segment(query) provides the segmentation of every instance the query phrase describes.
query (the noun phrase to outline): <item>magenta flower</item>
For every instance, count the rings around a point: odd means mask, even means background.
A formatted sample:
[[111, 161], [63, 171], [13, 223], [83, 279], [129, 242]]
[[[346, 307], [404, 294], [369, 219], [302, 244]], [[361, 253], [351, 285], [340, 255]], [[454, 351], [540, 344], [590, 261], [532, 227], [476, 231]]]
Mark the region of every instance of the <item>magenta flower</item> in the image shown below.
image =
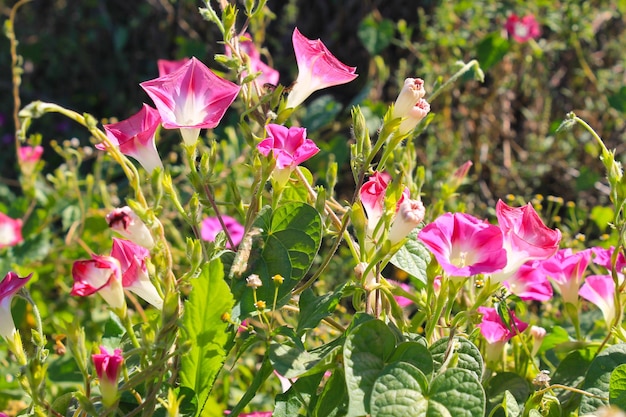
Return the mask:
[[[611, 247], [607, 249], [599, 247], [595, 247], [590, 249], [593, 254], [594, 254], [593, 263], [601, 266], [610, 271], [612, 270], [612, 264], [611, 259], [615, 249], [612, 245]], [[616, 264], [616, 272], [621, 275], [623, 270], [626, 266], [626, 259], [623, 252], [621, 252], [617, 255]]]
[[590, 262], [592, 254], [592, 250], [583, 250], [574, 254], [570, 248], [559, 250], [554, 256], [539, 262], [539, 268], [543, 274], [553, 281], [561, 294], [564, 302], [577, 305], [578, 301], [578, 292], [586, 270]]
[[[261, 56], [252, 39], [250, 34], [247, 33], [239, 37], [239, 49], [249, 57], [249, 66], [252, 73], [260, 72], [259, 76], [254, 80], [259, 82], [262, 85], [266, 84], [277, 85], [279, 82], [280, 75], [278, 71], [274, 69], [261, 60]], [[227, 44], [225, 50], [227, 56], [231, 56], [232, 52], [229, 46]], [[244, 77], [247, 75], [245, 72]]]
[[154, 245], [154, 241], [148, 228], [145, 224], [129, 206], [120, 207], [115, 209], [106, 215], [106, 221], [110, 228], [131, 241], [148, 249], [151, 249]]
[[[385, 201], [386, 191], [392, 176], [384, 172], [374, 172], [374, 174], [368, 178], [368, 181], [363, 184], [360, 189], [359, 194], [361, 202], [367, 214], [368, 222], [368, 228], [369, 234], [373, 232], [383, 214], [385, 207]], [[397, 203], [396, 209], [397, 211], [405, 200], [410, 198], [409, 190], [406, 186], [402, 194]]]
[[299, 72], [294, 86], [287, 99], [286, 108], [292, 108], [296, 107], [306, 100], [313, 92], [329, 87], [347, 83], [357, 78], [356, 67], [350, 67], [342, 63], [334, 56], [330, 52], [320, 40], [311, 40], [305, 37], [295, 27], [292, 38]]
[[161, 77], [176, 71], [187, 63], [191, 58], [186, 57], [180, 60], [169, 60], [161, 59], [157, 60], [157, 65], [158, 69], [159, 77]]
[[499, 271], [506, 265], [507, 255], [503, 245], [502, 233], [498, 227], [464, 213], [448, 213], [439, 217], [433, 222], [424, 227], [417, 236], [433, 254], [442, 268], [448, 275], [456, 277], [466, 277], [478, 274], [491, 274]]
[[158, 309], [162, 309], [163, 301], [156, 289], [148, 277], [146, 261], [149, 255], [149, 250], [128, 240], [113, 238], [113, 246], [111, 252], [111, 256], [119, 261], [122, 274], [122, 287], [135, 294]]
[[115, 349], [113, 353], [109, 353], [103, 346], [100, 346], [100, 353], [91, 355], [97, 375], [100, 382], [100, 389], [103, 405], [108, 408], [116, 404], [118, 397], [118, 381], [121, 373], [124, 360], [120, 349]]
[[14, 246], [23, 241], [22, 232], [22, 219], [14, 219], [0, 212], [0, 249], [7, 247]]
[[611, 326], [615, 317], [615, 284], [611, 276], [607, 275], [593, 275], [587, 277], [578, 294], [584, 299], [596, 305], [602, 312], [607, 326]]
[[423, 99], [425, 92], [423, 79], [417, 78], [407, 78], [401, 91], [394, 105], [393, 114], [393, 118], [404, 118], [401, 123], [399, 129], [400, 134], [405, 134], [413, 130], [418, 123], [427, 115], [430, 110], [430, 106], [427, 101]]
[[[395, 300], [401, 308], [404, 308], [412, 305], [413, 301], [403, 296], [395, 295], [394, 296]], [[411, 291], [411, 287], [408, 284], [401, 282], [393, 280], [387, 280], [389, 283], [393, 285], [401, 288], [405, 291], [407, 292]]]
[[71, 295], [84, 296], [88, 296], [98, 292], [111, 308], [118, 312], [124, 312], [126, 305], [122, 283], [122, 273], [119, 260], [110, 256], [103, 256], [92, 254], [92, 259], [75, 261], [73, 265], [72, 272], [74, 282]]
[[267, 137], [257, 145], [258, 151], [266, 157], [272, 152], [276, 163], [276, 168], [281, 169], [296, 167], [319, 152], [319, 149], [312, 140], [306, 138], [306, 129], [297, 127], [288, 128], [284, 126], [275, 124], [268, 124], [266, 127]]
[[508, 288], [510, 292], [518, 296], [523, 300], [547, 301], [551, 299], [553, 295], [553, 289], [544, 272], [539, 267], [539, 261], [532, 261], [523, 265], [510, 277], [504, 281], [504, 285]]
[[540, 29], [538, 23], [533, 15], [527, 15], [521, 18], [515, 14], [511, 14], [508, 18], [504, 26], [509, 36], [513, 37], [514, 40], [520, 43], [526, 42], [531, 39], [537, 39], [540, 35]]
[[20, 277], [14, 272], [8, 272], [0, 283], [0, 335], [9, 341], [13, 340], [16, 330], [11, 312], [11, 302], [14, 295], [29, 281], [32, 276], [32, 274], [25, 277]]
[[500, 199], [496, 206], [496, 214], [503, 236], [504, 244], [507, 254], [507, 263], [505, 268], [500, 272], [492, 276], [496, 281], [500, 282], [506, 279], [516, 272], [519, 267], [530, 260], [541, 260], [549, 258], [557, 252], [561, 236], [560, 230], [547, 228], [530, 203], [522, 207], [511, 208]]
[[239, 86], [218, 76], [193, 56], [189, 61], [177, 70], [173, 72], [152, 80], [146, 81], [140, 84], [147, 94], [152, 98], [161, 117], [163, 126], [168, 129], [174, 129], [179, 128], [185, 144], [192, 145], [197, 141], [201, 128], [216, 128], [228, 108], [236, 98], [240, 90]]
[[509, 329], [498, 314], [495, 308], [481, 306], [476, 310], [483, 315], [481, 323], [477, 325], [480, 329], [481, 333], [488, 343], [492, 344], [499, 343], [505, 343], [517, 334], [524, 332], [528, 326], [528, 324], [518, 319], [513, 311], [511, 311], [513, 322]]
[[[217, 234], [223, 230], [221, 223], [217, 217], [208, 217], [203, 220], [201, 227], [201, 236], [204, 241], [215, 241]], [[234, 245], [237, 246], [243, 238], [245, 230], [243, 226], [235, 219], [226, 215], [221, 216], [223, 222]], [[228, 243], [228, 248], [234, 250], [234, 248], [230, 247], [230, 243]]]
[[20, 162], [25, 163], [34, 164], [40, 160], [43, 154], [44, 150], [42, 146], [37, 146], [33, 147], [29, 146], [21, 146], [18, 150], [18, 157]]
[[[155, 133], [161, 122], [161, 118], [157, 110], [143, 103], [142, 109], [137, 113], [125, 120], [120, 122], [104, 125], [107, 136], [111, 143], [119, 147], [120, 152], [137, 160], [144, 168], [149, 174], [156, 168], [163, 168], [162, 162], [158, 154], [155, 143]], [[97, 149], [105, 150], [106, 146], [102, 143], [95, 145]]]

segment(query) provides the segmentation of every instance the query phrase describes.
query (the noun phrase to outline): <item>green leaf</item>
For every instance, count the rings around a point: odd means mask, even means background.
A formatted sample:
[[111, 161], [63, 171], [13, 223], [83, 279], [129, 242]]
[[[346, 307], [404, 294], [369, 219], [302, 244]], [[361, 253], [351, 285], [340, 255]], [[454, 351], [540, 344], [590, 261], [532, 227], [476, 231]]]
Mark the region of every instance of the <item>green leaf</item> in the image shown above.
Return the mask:
[[394, 33], [394, 23], [387, 19], [381, 19], [378, 23], [370, 13], [360, 24], [357, 31], [357, 35], [365, 47], [372, 56], [379, 54], [383, 50], [391, 43]]
[[[597, 396], [602, 397], [609, 398], [609, 390], [611, 373], [620, 365], [626, 363], [626, 344], [621, 343], [612, 346], [601, 352], [592, 362], [587, 372], [582, 389]], [[591, 414], [598, 408], [604, 405], [608, 405], [608, 401], [593, 397], [587, 396], [583, 396], [581, 400], [580, 410], [580, 414]]]
[[273, 369], [268, 357], [267, 358], [267, 354], [263, 359], [260, 370], [256, 371], [252, 382], [250, 386], [239, 402], [231, 411], [232, 412], [228, 415], [233, 417], [237, 417], [250, 401], [252, 400], [263, 383], [272, 373]]
[[507, 39], [502, 37], [499, 31], [491, 33], [478, 43], [476, 52], [477, 58], [483, 71], [486, 71], [499, 62], [500, 62], [509, 50], [510, 44]]
[[317, 373], [321, 373], [332, 366], [341, 348], [341, 338], [311, 351], [307, 351], [303, 348], [299, 346], [291, 346], [284, 343], [278, 343], [274, 342], [270, 345], [269, 356], [272, 365], [276, 371], [287, 378], [294, 378]]
[[[427, 417], [444, 416], [466, 417], [481, 416], [485, 415], [485, 394], [482, 386], [474, 373], [468, 370], [455, 368], [456, 369], [448, 369], [433, 380], [428, 394], [429, 402]], [[443, 413], [444, 408], [448, 414]]]
[[623, 113], [626, 113], [626, 86], [622, 86], [618, 92], [614, 94], [608, 96], [608, 101], [611, 107]]
[[609, 403], [620, 408], [621, 409], [626, 411], [626, 364], [622, 364], [617, 367], [611, 374], [610, 378], [609, 391]]
[[318, 374], [299, 378], [285, 393], [280, 394], [276, 397], [275, 406], [271, 417], [292, 417], [297, 415], [301, 409], [310, 409], [314, 408], [314, 404], [316, 397], [316, 392], [323, 376], [322, 372]]
[[379, 320], [370, 320], [358, 326], [347, 336], [343, 352], [347, 387], [349, 399], [348, 417], [362, 416], [369, 413], [370, 397], [374, 383], [385, 365], [386, 360], [391, 356], [395, 347], [395, 336], [385, 323]]
[[521, 414], [521, 410], [519, 405], [515, 397], [507, 390], [506, 390], [502, 401], [502, 405], [507, 417], [519, 417]]
[[461, 368], [470, 371], [479, 380], [483, 374], [484, 366], [482, 356], [478, 348], [471, 342], [467, 339], [462, 337], [455, 337], [449, 352], [452, 358], [447, 359], [446, 354], [449, 338], [438, 339], [429, 349], [432, 355], [437, 373], [444, 363], [447, 363], [447, 368]]
[[299, 306], [300, 311], [298, 324], [296, 329], [296, 333], [300, 334], [306, 330], [314, 328], [319, 324], [321, 320], [333, 313], [341, 298], [345, 284], [342, 284], [336, 291], [317, 297], [310, 288], [306, 290], [300, 295]]
[[[593, 359], [593, 352], [590, 350], [577, 350], [567, 355], [559, 364], [552, 377], [551, 382], [554, 384], [559, 384], [572, 387], [576, 387], [580, 385]], [[571, 397], [579, 397], [579, 395], [567, 390], [559, 390], [557, 395], [561, 403], [569, 402]]]
[[416, 342], [403, 342], [398, 345], [388, 362], [406, 362], [416, 367], [425, 375], [430, 378], [434, 370], [434, 363], [430, 352], [427, 347], [420, 343]]
[[273, 305], [276, 287], [271, 277], [280, 274], [285, 280], [279, 285], [276, 298], [276, 308], [280, 307], [289, 301], [292, 290], [309, 269], [320, 246], [322, 225], [320, 216], [314, 208], [301, 202], [291, 202], [280, 206], [274, 212], [268, 207], [261, 211], [252, 228], [254, 235], [244, 237], [231, 271], [232, 281], [231, 286], [237, 302], [233, 311], [233, 317], [243, 320], [255, 312], [253, 289], [246, 286], [245, 278], [256, 273], [264, 284], [256, 290], [258, 300], [264, 300], [269, 308]]
[[417, 367], [405, 362], [395, 362], [385, 367], [380, 374], [374, 383], [372, 390], [370, 408], [372, 417], [387, 417], [426, 416], [428, 408], [428, 400], [424, 394], [428, 389], [428, 382], [426, 377]]
[[346, 391], [345, 375], [342, 369], [340, 368], [334, 370], [332, 374], [325, 384], [322, 392], [320, 395], [313, 411], [313, 417], [337, 417], [346, 415], [348, 407], [348, 397]]
[[489, 401], [490, 408], [492, 408], [500, 404], [504, 407], [506, 415], [513, 415], [509, 409], [512, 406], [511, 397], [516, 405], [525, 403], [529, 396], [530, 392], [530, 388], [528, 382], [523, 378], [517, 374], [512, 372], [504, 372], [497, 374], [488, 380], [485, 386], [486, 395]]
[[426, 270], [431, 258], [430, 254], [426, 248], [417, 238], [418, 229], [415, 229], [410, 233], [406, 242], [394, 255], [390, 262], [395, 266], [403, 270], [419, 281], [423, 285], [427, 285], [427, 277]]
[[217, 374], [222, 367], [226, 354], [224, 347], [229, 341], [230, 337], [227, 331], [227, 324], [221, 318], [224, 313], [230, 313], [233, 305], [233, 298], [224, 279], [223, 267], [220, 259], [215, 259], [204, 265], [199, 277], [191, 281], [192, 289], [189, 298], [185, 303], [185, 307], [182, 322], [184, 330], [181, 334], [182, 341], [190, 344], [191, 350], [182, 356], [180, 373], [181, 385], [194, 391], [197, 395], [200, 412], [205, 405]]

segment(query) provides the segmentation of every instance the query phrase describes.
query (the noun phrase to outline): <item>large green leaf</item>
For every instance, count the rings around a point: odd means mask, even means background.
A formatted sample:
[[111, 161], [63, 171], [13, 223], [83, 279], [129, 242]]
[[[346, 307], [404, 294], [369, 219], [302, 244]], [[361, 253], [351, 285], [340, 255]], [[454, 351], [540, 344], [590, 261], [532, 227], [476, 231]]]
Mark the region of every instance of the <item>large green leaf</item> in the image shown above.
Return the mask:
[[278, 343], [274, 342], [270, 345], [269, 356], [272, 365], [276, 371], [287, 378], [294, 378], [312, 374], [321, 373], [332, 366], [341, 349], [341, 338], [313, 350], [307, 351], [301, 346], [294, 346], [283, 343]]
[[344, 346], [344, 363], [349, 401], [348, 417], [363, 416], [369, 412], [370, 397], [374, 383], [383, 369], [386, 361], [394, 351], [395, 345], [395, 336], [385, 323], [379, 320], [370, 320], [356, 327], [347, 337]]
[[426, 346], [418, 342], [409, 341], [400, 343], [389, 360], [389, 362], [404, 362], [409, 363], [416, 367], [425, 375], [430, 378], [434, 369], [434, 364], [431, 353]]
[[216, 377], [223, 364], [226, 354], [224, 347], [229, 340], [229, 335], [226, 330], [228, 325], [221, 318], [224, 313], [230, 313], [233, 305], [233, 298], [225, 281], [222, 264], [218, 258], [203, 266], [201, 274], [197, 279], [192, 280], [192, 289], [188, 300], [186, 301], [182, 321], [184, 329], [181, 333], [182, 342], [188, 342], [192, 349], [181, 357], [181, 385], [190, 389], [196, 393], [200, 410], [205, 404]]
[[592, 362], [587, 372], [582, 389], [596, 396], [597, 397], [584, 396], [581, 398], [580, 415], [594, 413], [597, 408], [604, 405], [608, 405], [608, 401], [595, 397], [609, 398], [610, 377], [612, 372], [620, 365], [626, 363], [626, 344], [622, 343], [612, 346], [601, 352]]
[[344, 283], [336, 291], [317, 297], [310, 288], [306, 290], [300, 295], [299, 304], [300, 313], [296, 331], [299, 335], [306, 330], [311, 329], [318, 325], [321, 320], [330, 315], [334, 311], [342, 296], [342, 292], [345, 285]]
[[394, 255], [390, 262], [397, 267], [405, 271], [425, 286], [427, 283], [427, 279], [426, 270], [431, 258], [429, 251], [426, 248], [417, 238], [417, 228], [410, 233], [406, 242]]
[[492, 409], [501, 405], [505, 412], [495, 415], [502, 415], [511, 416], [516, 415], [516, 407], [519, 404], [524, 404], [527, 400], [530, 394], [530, 386], [526, 379], [513, 372], [503, 372], [495, 375], [485, 383], [485, 389], [487, 398], [489, 403], [488, 406]]
[[429, 349], [432, 355], [435, 366], [435, 370], [438, 371], [445, 364], [447, 368], [461, 368], [472, 372], [477, 379], [481, 379], [483, 372], [483, 360], [479, 350], [474, 344], [467, 339], [462, 337], [455, 337], [450, 347], [448, 337], [437, 340]]
[[319, 397], [313, 412], [313, 417], [337, 417], [346, 415], [348, 406], [345, 378], [343, 370], [339, 368], [334, 370], [331, 376], [325, 384], [322, 392]]
[[[433, 380], [429, 390], [429, 401], [427, 417], [451, 416], [460, 417], [466, 417], [483, 416], [485, 413], [485, 394], [482, 386], [473, 372], [465, 369], [455, 368], [448, 369]], [[444, 408], [447, 412], [447, 414], [443, 412]]]
[[510, 44], [507, 39], [503, 38], [499, 32], [493, 32], [488, 35], [478, 43], [476, 52], [477, 58], [483, 71], [486, 71], [496, 64], [501, 61], [508, 51], [510, 47]]
[[[276, 306], [280, 307], [289, 301], [292, 290], [309, 269], [321, 243], [321, 219], [315, 208], [300, 202], [289, 202], [273, 210], [268, 207], [264, 208], [256, 219], [250, 232], [243, 240], [231, 269], [231, 287], [236, 300], [233, 316], [242, 320], [255, 312], [253, 289], [247, 286], [245, 278], [256, 273], [264, 284], [256, 290], [257, 299], [265, 301], [268, 308], [272, 307], [276, 297]], [[272, 279], [273, 275], [281, 275], [285, 281], [280, 284], [276, 296], [276, 285]]]
[[428, 400], [424, 395], [428, 388], [428, 382], [426, 377], [417, 367], [405, 362], [395, 362], [385, 367], [376, 380], [372, 388], [370, 408], [372, 417], [393, 417], [416, 416], [421, 415], [425, 416], [428, 408]]
[[626, 364], [622, 364], [617, 367], [611, 374], [610, 378], [609, 393], [609, 400], [610, 404], [616, 406], [625, 411], [626, 411]]

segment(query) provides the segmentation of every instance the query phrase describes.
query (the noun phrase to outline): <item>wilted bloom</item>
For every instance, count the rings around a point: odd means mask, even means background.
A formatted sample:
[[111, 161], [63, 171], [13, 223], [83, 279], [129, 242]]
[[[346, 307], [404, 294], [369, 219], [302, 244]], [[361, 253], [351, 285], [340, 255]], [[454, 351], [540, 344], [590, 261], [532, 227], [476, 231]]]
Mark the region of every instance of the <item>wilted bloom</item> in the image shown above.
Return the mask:
[[509, 36], [513, 37], [514, 40], [521, 43], [525, 42], [531, 39], [537, 39], [540, 35], [540, 29], [538, 23], [533, 15], [527, 15], [521, 18], [515, 14], [511, 14], [508, 18], [505, 24], [505, 28]]
[[71, 295], [84, 296], [88, 296], [97, 292], [101, 295], [111, 308], [119, 312], [124, 312], [126, 305], [122, 283], [122, 273], [120, 263], [117, 259], [111, 256], [104, 256], [92, 254], [92, 259], [75, 261], [73, 265], [72, 272], [74, 282]]
[[161, 116], [163, 126], [168, 129], [174, 129], [179, 128], [185, 144], [192, 145], [197, 141], [201, 128], [213, 128], [217, 126], [228, 108], [236, 98], [240, 90], [239, 86], [218, 76], [193, 56], [189, 61], [177, 70], [155, 79], [143, 82], [140, 85], [153, 100]]
[[424, 227], [417, 236], [433, 254], [444, 271], [451, 276], [466, 277], [478, 274], [489, 274], [499, 271], [506, 265], [507, 255], [503, 247], [502, 233], [498, 227], [464, 213], [448, 213], [439, 217], [433, 222]]
[[32, 274], [25, 277], [20, 277], [14, 272], [8, 272], [0, 283], [0, 336], [12, 342], [16, 331], [11, 312], [11, 302], [14, 295], [29, 281], [32, 276]]
[[507, 254], [507, 263], [505, 268], [500, 272], [491, 276], [494, 280], [500, 282], [506, 279], [516, 272], [519, 267], [530, 260], [541, 260], [549, 258], [558, 251], [561, 234], [558, 229], [550, 229], [543, 222], [530, 203], [522, 207], [510, 207], [500, 199], [495, 207], [499, 225], [503, 235], [504, 244]]
[[22, 232], [22, 219], [14, 219], [0, 212], [0, 249], [11, 246], [14, 246], [23, 241]]
[[118, 381], [122, 370], [123, 358], [121, 349], [115, 349], [113, 353], [109, 353], [103, 346], [100, 346], [100, 353], [91, 355], [100, 384], [100, 390], [102, 398], [102, 402], [105, 407], [111, 407], [116, 404], [118, 397]]
[[169, 60], [161, 59], [157, 60], [157, 64], [159, 76], [160, 77], [164, 76], [170, 73], [174, 72], [186, 64], [191, 58], [186, 57], [180, 60]]
[[423, 221], [425, 214], [425, 209], [423, 203], [419, 200], [404, 199], [399, 207], [390, 229], [388, 236], [388, 238], [393, 246], [394, 245], [403, 239], [416, 227]]
[[399, 130], [400, 134], [405, 134], [409, 132], [427, 115], [430, 110], [430, 106], [427, 101], [423, 99], [425, 92], [423, 79], [418, 78], [407, 78], [401, 91], [394, 105], [393, 114], [393, 118], [404, 118], [400, 125]]
[[145, 224], [129, 206], [120, 207], [115, 209], [106, 215], [106, 220], [110, 228], [131, 241], [146, 248], [151, 249], [154, 245], [154, 241], [148, 228]]
[[523, 322], [516, 317], [514, 312], [510, 310], [510, 322], [508, 327], [499, 315], [495, 308], [481, 306], [476, 310], [483, 315], [482, 320], [478, 325], [481, 333], [487, 342], [485, 354], [485, 359], [491, 363], [496, 362], [500, 359], [505, 343], [517, 334], [521, 333], [528, 327], [527, 323]]
[[40, 160], [44, 150], [43, 147], [38, 145], [34, 147], [28, 146], [23, 146], [19, 147], [18, 152], [18, 157], [20, 162], [34, 164]]
[[547, 301], [551, 299], [553, 295], [553, 289], [544, 272], [539, 266], [539, 261], [532, 261], [523, 265], [511, 276], [504, 281], [505, 286], [514, 294], [518, 296], [523, 300]]
[[[137, 160], [144, 168], [149, 174], [156, 168], [163, 168], [162, 162], [158, 154], [155, 143], [155, 133], [161, 122], [161, 118], [157, 110], [143, 103], [142, 109], [128, 119], [115, 123], [103, 125], [110, 143], [119, 147], [120, 152]], [[95, 145], [97, 149], [105, 150], [106, 146], [102, 143]]]
[[334, 56], [330, 52], [320, 40], [311, 40], [302, 35], [295, 27], [292, 38], [299, 73], [294, 86], [287, 99], [286, 108], [292, 108], [297, 107], [314, 92], [329, 87], [347, 83], [357, 78], [356, 67], [350, 67], [342, 63]]
[[[255, 80], [259, 82], [261, 85], [268, 84], [277, 85], [279, 81], [280, 76], [279, 72], [271, 67], [261, 60], [261, 56], [254, 43], [251, 38], [250, 34], [247, 33], [239, 37], [239, 47], [242, 53], [243, 51], [249, 58], [249, 66], [252, 73], [261, 72]], [[231, 56], [232, 54], [231, 48], [226, 45], [226, 55]], [[243, 75], [246, 76], [245, 72]]]
[[587, 277], [578, 294], [584, 299], [596, 305], [602, 312], [607, 326], [611, 326], [615, 317], [615, 284], [611, 276], [607, 275], [593, 275]]
[[[359, 194], [361, 202], [367, 214], [368, 222], [368, 231], [372, 233], [383, 214], [385, 207], [385, 197], [387, 188], [392, 177], [387, 173], [383, 172], [374, 172], [374, 174], [368, 178], [368, 181], [364, 183], [360, 189]], [[404, 200], [410, 198], [409, 189], [405, 187], [402, 194], [397, 203], [396, 209], [397, 211]]]
[[113, 244], [111, 252], [111, 256], [119, 261], [122, 273], [122, 287], [135, 294], [158, 309], [162, 309], [163, 302], [154, 285], [150, 280], [147, 271], [146, 259], [149, 255], [149, 250], [128, 240], [113, 238]]
[[578, 299], [578, 291], [582, 282], [584, 274], [590, 262], [592, 254], [592, 250], [585, 250], [574, 253], [571, 248], [559, 250], [554, 256], [540, 262], [539, 267], [546, 276], [552, 280], [560, 292], [564, 302], [577, 305]]
[[[218, 233], [224, 231], [218, 217], [206, 217], [203, 221], [201, 227], [201, 236], [204, 241], [214, 241]], [[235, 219], [227, 215], [221, 215], [222, 220], [231, 239], [233, 244], [236, 246], [240, 243], [243, 238], [245, 230], [243, 226]], [[235, 249], [230, 247], [230, 241], [227, 246], [231, 249]]]
[[254, 289], [255, 290], [261, 287], [262, 287], [263, 284], [258, 274], [252, 274], [246, 278], [246, 286]]

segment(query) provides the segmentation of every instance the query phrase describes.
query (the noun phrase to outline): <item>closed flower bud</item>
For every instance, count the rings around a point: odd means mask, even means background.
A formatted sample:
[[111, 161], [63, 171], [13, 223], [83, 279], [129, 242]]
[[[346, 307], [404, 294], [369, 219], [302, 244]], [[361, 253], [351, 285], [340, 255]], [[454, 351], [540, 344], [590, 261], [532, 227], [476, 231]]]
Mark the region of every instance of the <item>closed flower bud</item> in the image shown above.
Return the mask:
[[419, 223], [423, 221], [425, 214], [425, 209], [421, 200], [415, 200], [405, 199], [400, 205], [389, 232], [388, 238], [393, 245], [395, 245], [407, 236]]
[[394, 107], [393, 116], [394, 118], [407, 117], [412, 110], [416, 105], [425, 95], [424, 82], [421, 78], [407, 78], [402, 89], [395, 102]]
[[424, 99], [420, 99], [417, 103], [409, 112], [405, 119], [401, 123], [398, 131], [402, 134], [408, 133], [414, 129], [417, 125], [430, 111], [430, 106], [428, 102]]

